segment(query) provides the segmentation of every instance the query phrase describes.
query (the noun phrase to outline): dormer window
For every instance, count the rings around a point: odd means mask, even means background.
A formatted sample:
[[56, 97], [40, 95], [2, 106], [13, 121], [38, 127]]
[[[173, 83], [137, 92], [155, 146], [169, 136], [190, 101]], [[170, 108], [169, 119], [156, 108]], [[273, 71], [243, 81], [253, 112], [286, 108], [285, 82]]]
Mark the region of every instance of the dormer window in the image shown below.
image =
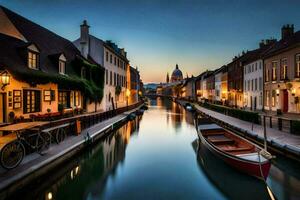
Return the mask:
[[28, 67], [32, 69], [38, 69], [38, 54], [34, 52], [29, 51], [28, 54]]
[[64, 55], [62, 54], [59, 58], [59, 74], [61, 74], [65, 75], [66, 73], [66, 59]]
[[38, 69], [39, 65], [39, 51], [36, 46], [32, 44], [33, 45], [28, 46], [28, 57], [27, 64], [28, 62], [28, 67], [32, 69]]

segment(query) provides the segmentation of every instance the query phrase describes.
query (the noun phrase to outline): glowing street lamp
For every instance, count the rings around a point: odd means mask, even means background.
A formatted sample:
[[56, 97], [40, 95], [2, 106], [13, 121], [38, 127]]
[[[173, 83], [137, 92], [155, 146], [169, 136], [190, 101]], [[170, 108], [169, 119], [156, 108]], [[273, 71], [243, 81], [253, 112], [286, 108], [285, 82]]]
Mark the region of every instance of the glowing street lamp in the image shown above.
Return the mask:
[[2, 87], [1, 89], [3, 90], [5, 86], [10, 84], [10, 78], [9, 74], [5, 71], [0, 74], [0, 75]]
[[277, 88], [276, 91], [277, 96], [279, 96], [280, 92], [279, 88], [278, 90]]

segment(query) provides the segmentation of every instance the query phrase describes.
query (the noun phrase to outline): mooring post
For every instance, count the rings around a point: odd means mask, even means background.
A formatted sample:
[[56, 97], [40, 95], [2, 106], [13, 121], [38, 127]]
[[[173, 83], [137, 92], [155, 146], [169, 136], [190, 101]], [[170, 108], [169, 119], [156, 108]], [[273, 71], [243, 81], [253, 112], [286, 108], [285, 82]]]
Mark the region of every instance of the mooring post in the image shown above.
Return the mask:
[[264, 148], [267, 152], [267, 142], [266, 127], [266, 116], [263, 116], [263, 120], [264, 134]]

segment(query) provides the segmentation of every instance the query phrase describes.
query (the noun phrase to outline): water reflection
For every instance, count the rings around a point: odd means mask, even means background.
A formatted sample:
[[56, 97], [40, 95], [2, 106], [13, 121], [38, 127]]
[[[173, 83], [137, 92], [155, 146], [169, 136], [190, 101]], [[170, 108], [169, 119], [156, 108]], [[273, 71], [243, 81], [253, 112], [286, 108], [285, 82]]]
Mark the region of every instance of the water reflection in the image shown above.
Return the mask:
[[[141, 116], [132, 121], [127, 123], [75, 159], [69, 161], [59, 169], [54, 171], [46, 178], [42, 178], [32, 185], [15, 195], [12, 199], [73, 199], [170, 199], [270, 199], [266, 185], [261, 181], [238, 172], [218, 159], [203, 146], [198, 147], [197, 135], [193, 123], [193, 114], [186, 111], [180, 106], [169, 100], [161, 98], [149, 99], [149, 109]], [[272, 167], [267, 182], [271, 190], [278, 199], [299, 199], [300, 182], [299, 165], [278, 157]]]
[[266, 184], [261, 180], [241, 173], [233, 169], [221, 160], [214, 155], [200, 142], [196, 138], [192, 143], [193, 148], [197, 156], [198, 164], [200, 168], [206, 175], [209, 180], [229, 199], [247, 199], [251, 200], [256, 199], [271, 199], [271, 197], [269, 196]]

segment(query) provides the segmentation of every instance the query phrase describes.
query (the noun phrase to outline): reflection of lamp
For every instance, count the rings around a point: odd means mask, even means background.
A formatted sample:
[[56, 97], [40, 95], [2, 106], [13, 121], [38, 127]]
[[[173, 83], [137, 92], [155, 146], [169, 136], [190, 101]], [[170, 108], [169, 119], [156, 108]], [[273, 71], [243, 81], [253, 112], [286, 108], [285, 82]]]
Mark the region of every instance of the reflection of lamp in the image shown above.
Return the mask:
[[280, 92], [279, 88], [278, 90], [277, 88], [276, 91], [277, 96], [279, 96]]
[[296, 92], [296, 88], [293, 88], [292, 91], [292, 96], [295, 96]]
[[2, 73], [1, 74], [1, 78], [2, 88], [1, 89], [3, 90], [5, 86], [10, 84], [10, 78], [9, 74], [5, 71]]

